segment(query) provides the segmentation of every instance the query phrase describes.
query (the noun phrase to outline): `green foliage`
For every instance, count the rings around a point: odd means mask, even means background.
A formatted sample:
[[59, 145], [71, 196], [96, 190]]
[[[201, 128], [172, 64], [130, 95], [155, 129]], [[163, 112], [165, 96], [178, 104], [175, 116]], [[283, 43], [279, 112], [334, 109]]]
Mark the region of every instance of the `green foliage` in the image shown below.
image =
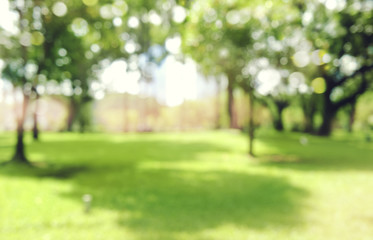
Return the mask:
[[373, 130], [373, 105], [371, 104], [373, 101], [373, 93], [371, 92], [367, 92], [360, 98], [357, 104], [356, 114], [355, 119], [355, 128], [364, 132], [368, 132], [369, 130]]

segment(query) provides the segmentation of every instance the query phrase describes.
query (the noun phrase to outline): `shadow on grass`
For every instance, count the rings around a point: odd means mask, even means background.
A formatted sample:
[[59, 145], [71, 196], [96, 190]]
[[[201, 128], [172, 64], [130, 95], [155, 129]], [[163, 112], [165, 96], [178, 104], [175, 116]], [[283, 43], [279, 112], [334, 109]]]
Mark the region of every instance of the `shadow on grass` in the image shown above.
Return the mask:
[[227, 225], [233, 225], [237, 227], [257, 228], [289, 226], [295, 226], [302, 223], [302, 209], [304, 209], [303, 201], [308, 193], [300, 188], [293, 186], [283, 178], [260, 175], [254, 175], [222, 171], [211, 171], [203, 172], [172, 170], [149, 170], [133, 168], [121, 171], [107, 172], [102, 171], [89, 174], [83, 174], [73, 180], [75, 189], [71, 192], [62, 195], [66, 197], [80, 200], [82, 195], [88, 193], [93, 196], [93, 208], [101, 208], [110, 209], [120, 212], [118, 224], [138, 232], [147, 231], [151, 232], [166, 231], [172, 232], [197, 231]]
[[[231, 151], [221, 146], [201, 141], [179, 141], [159, 139], [145, 140], [127, 140], [120, 142], [101, 140], [85, 141], [74, 140], [64, 141], [50, 141], [43, 143], [33, 143], [30, 147], [34, 153], [43, 153], [41, 160], [47, 162], [47, 167], [42, 170], [28, 170], [30, 174], [0, 170], [0, 174], [6, 174], [17, 177], [48, 177], [62, 179], [71, 183], [72, 189], [67, 192], [60, 193], [62, 197], [81, 202], [83, 194], [91, 194], [93, 198], [93, 215], [96, 209], [108, 209], [118, 213], [118, 226], [130, 229], [140, 236], [144, 232], [156, 234], [160, 232], [174, 233], [191, 232], [228, 225], [239, 227], [260, 229], [268, 227], [291, 227], [302, 223], [302, 212], [305, 208], [304, 201], [308, 194], [305, 190], [296, 187], [283, 178], [264, 175], [254, 175], [239, 172], [179, 169], [172, 169], [167, 163], [184, 162], [191, 162], [197, 166], [203, 161], [198, 158], [200, 154], [208, 152], [225, 153]], [[161, 167], [146, 168], [141, 163], [150, 161], [158, 163]]]
[[85, 166], [77, 166], [57, 165], [41, 163], [32, 163], [28, 165], [20, 163], [8, 162], [4, 162], [0, 164], [0, 174], [4, 175], [8, 175], [10, 177], [29, 177], [50, 178], [63, 179], [67, 179], [71, 178], [80, 173], [84, 172], [89, 171], [89, 167]]
[[185, 142], [180, 142], [160, 139], [158, 140], [127, 140], [120, 142], [113, 142], [105, 140], [101, 140], [79, 141], [77, 140], [65, 142], [61, 141], [50, 141], [40, 144], [36, 143], [29, 147], [35, 152], [44, 156], [42, 160], [58, 164], [62, 164], [75, 165], [77, 162], [94, 167], [105, 167], [127, 165], [130, 163], [136, 164], [147, 160], [163, 162], [194, 161], [198, 154], [206, 152], [226, 152], [230, 149], [201, 141]]
[[[270, 166], [284, 168], [288, 168], [307, 171], [311, 170], [314, 171], [373, 171], [373, 143], [367, 143], [362, 139], [358, 140], [354, 139], [337, 139], [312, 136], [289, 134], [284, 133], [268, 138], [264, 137], [260, 140], [265, 142], [267, 146], [271, 148], [272, 152], [266, 152], [259, 155], [258, 162], [265, 166]], [[307, 138], [307, 143], [303, 145], [299, 142], [301, 138]]]
[[153, 140], [124, 140], [120, 141], [110, 141], [110, 139], [99, 140], [97, 139], [60, 141], [56, 140], [45, 142], [33, 142], [25, 149], [32, 152], [28, 155], [32, 162], [33, 167], [27, 166], [17, 166], [5, 164], [7, 162], [0, 162], [0, 174], [5, 174], [16, 177], [32, 177], [71, 178], [78, 174], [86, 172], [91, 172], [100, 169], [108, 172], [120, 169], [132, 169], [138, 164], [148, 161], [155, 161], [163, 164], [174, 163], [180, 161], [191, 162], [195, 161], [196, 156], [204, 152], [224, 152], [228, 150], [220, 146], [203, 142], [178, 142], [159, 139]]

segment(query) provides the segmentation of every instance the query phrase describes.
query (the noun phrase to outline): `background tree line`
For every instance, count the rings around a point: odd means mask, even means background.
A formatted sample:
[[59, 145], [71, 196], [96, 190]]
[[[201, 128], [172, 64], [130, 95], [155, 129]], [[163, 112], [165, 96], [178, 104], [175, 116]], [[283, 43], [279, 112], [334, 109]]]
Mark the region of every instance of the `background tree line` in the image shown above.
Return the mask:
[[[331, 135], [334, 120], [341, 109], [348, 112], [351, 125], [353, 121], [357, 99], [364, 93], [372, 89], [373, 46], [371, 40], [373, 31], [372, 6], [371, 1], [300, 1], [296, 0], [282, 1], [252, 1], [234, 0], [223, 2], [215, 0], [195, 1], [106, 0], [58, 1], [19, 0], [10, 2], [11, 10], [19, 15], [15, 33], [0, 31], [0, 54], [5, 63], [2, 76], [11, 82], [15, 88], [21, 90], [24, 98], [17, 115], [17, 142], [13, 161], [28, 163], [24, 149], [24, 121], [30, 101], [37, 103], [43, 86], [50, 81], [68, 85], [70, 90], [65, 94], [70, 102], [66, 131], [72, 131], [74, 123], [78, 124], [80, 132], [89, 131], [92, 117], [91, 111], [95, 92], [91, 85], [99, 83], [98, 72], [114, 60], [122, 59], [127, 62], [129, 72], [140, 72], [140, 80], [145, 86], [153, 80], [153, 73], [167, 55], [173, 55], [182, 62], [190, 56], [199, 66], [203, 75], [215, 77], [217, 87], [227, 78], [226, 99], [226, 112], [229, 118], [229, 127], [238, 128], [237, 111], [243, 111], [235, 106], [235, 92], [238, 88], [247, 95], [248, 129], [250, 141], [249, 152], [252, 156], [255, 124], [255, 107], [265, 105], [271, 113], [275, 130], [284, 130], [283, 112], [289, 105], [298, 105], [303, 113], [304, 123], [298, 130], [325, 136]], [[34, 104], [34, 118], [33, 137], [38, 139], [37, 104]], [[181, 51], [166, 47], [169, 41], [181, 41]], [[220, 107], [216, 107], [216, 127], [220, 127], [221, 118]], [[221, 98], [217, 98], [216, 106], [221, 105]], [[321, 123], [316, 125], [316, 118], [321, 118]]]

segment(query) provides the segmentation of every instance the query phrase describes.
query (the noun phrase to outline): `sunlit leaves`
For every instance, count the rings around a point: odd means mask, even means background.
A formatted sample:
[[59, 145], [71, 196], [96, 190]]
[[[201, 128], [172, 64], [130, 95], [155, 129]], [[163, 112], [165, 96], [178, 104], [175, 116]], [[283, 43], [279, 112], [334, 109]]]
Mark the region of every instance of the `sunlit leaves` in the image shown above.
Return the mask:
[[43, 34], [41, 32], [37, 31], [35, 33], [34, 31], [31, 35], [31, 43], [34, 45], [38, 46], [43, 44], [45, 39]]
[[19, 43], [23, 46], [27, 47], [31, 45], [31, 39], [32, 35], [28, 32], [25, 32], [21, 34], [19, 39]]
[[326, 51], [321, 49], [322, 50], [316, 50], [312, 52], [311, 57], [312, 62], [316, 65], [322, 65], [331, 61], [331, 57]]
[[53, 5], [52, 10], [53, 14], [54, 14], [59, 17], [62, 17], [66, 15], [68, 10], [66, 4], [63, 2], [57, 2]]
[[295, 66], [302, 68], [308, 65], [310, 61], [310, 57], [308, 52], [306, 51], [299, 51], [294, 54], [292, 59]]
[[356, 58], [350, 55], [344, 55], [340, 60], [341, 71], [346, 75], [350, 75], [355, 72], [358, 68], [359, 66], [358, 62]]
[[112, 5], [108, 4], [103, 6], [100, 8], [100, 14], [102, 18], [107, 19], [111, 19], [115, 17], [115, 16], [112, 10]]
[[112, 10], [115, 16], [122, 16], [127, 13], [128, 9], [128, 6], [126, 2], [122, 0], [115, 0], [113, 6]]
[[76, 36], [80, 37], [84, 36], [88, 33], [89, 27], [88, 23], [85, 19], [81, 18], [76, 18], [72, 21], [71, 28], [72, 30]]
[[124, 16], [127, 12], [128, 11], [128, 7], [125, 1], [121, 0], [117, 0], [112, 4], [106, 4], [100, 7], [100, 14], [102, 18], [107, 19], [112, 19], [116, 17], [120, 17]]
[[324, 78], [320, 77], [313, 79], [311, 85], [313, 88], [315, 93], [320, 94], [324, 93], [326, 89], [326, 83]]

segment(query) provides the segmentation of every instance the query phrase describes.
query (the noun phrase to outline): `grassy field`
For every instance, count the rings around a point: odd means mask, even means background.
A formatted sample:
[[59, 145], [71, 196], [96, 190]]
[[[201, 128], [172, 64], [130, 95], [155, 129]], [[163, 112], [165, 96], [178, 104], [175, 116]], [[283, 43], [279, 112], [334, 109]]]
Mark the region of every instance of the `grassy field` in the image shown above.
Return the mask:
[[[99, 240], [195, 240], [304, 240], [369, 240], [373, 238], [373, 145], [358, 137], [335, 136], [331, 139], [307, 136], [307, 145], [300, 144], [301, 134], [290, 133], [280, 134], [260, 132], [255, 144], [257, 156], [254, 160], [246, 156], [247, 139], [237, 132], [218, 132], [137, 134], [120, 135], [98, 134], [69, 134], [65, 133], [43, 134], [40, 142], [28, 141], [27, 151], [31, 160], [39, 162], [42, 167], [35, 169], [23, 168], [7, 165], [0, 167], [0, 240], [7, 240], [50, 240]], [[13, 152], [14, 134], [0, 134], [0, 162], [8, 160]], [[92, 209], [89, 214], [84, 213], [82, 199], [83, 194], [91, 194], [93, 198]]]

